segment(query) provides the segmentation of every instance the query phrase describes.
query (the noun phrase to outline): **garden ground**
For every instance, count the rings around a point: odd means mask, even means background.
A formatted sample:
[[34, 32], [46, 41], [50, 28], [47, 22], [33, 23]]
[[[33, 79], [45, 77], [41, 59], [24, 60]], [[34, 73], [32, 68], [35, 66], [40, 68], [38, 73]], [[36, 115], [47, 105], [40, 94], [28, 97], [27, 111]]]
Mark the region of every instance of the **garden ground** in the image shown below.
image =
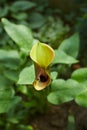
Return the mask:
[[[44, 114], [40, 114], [40, 115], [38, 114], [33, 117], [30, 121], [30, 123], [35, 129], [36, 130], [64, 130], [68, 129], [71, 130], [67, 127], [69, 127], [68, 124], [69, 126], [68, 122], [69, 124], [68, 120], [68, 116], [70, 113], [74, 115], [75, 118], [75, 130], [87, 130], [87, 109], [79, 106], [73, 102], [72, 102], [58, 106], [51, 105], [53, 106], [51, 106], [49, 111], [48, 112]], [[73, 124], [74, 122], [71, 122], [73, 126]]]

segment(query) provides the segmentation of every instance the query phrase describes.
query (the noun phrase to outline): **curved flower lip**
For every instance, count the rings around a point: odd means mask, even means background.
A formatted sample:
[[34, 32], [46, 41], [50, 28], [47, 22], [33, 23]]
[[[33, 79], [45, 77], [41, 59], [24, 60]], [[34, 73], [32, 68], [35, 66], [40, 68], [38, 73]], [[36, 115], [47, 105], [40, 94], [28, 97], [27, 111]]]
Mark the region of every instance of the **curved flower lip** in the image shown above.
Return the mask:
[[51, 80], [50, 75], [47, 69], [46, 71], [44, 68], [42, 68], [36, 64], [35, 65], [35, 72], [36, 76], [35, 80], [33, 84], [35, 89], [37, 90], [41, 90], [45, 88], [47, 87], [45, 86], [48, 86], [50, 84]]
[[30, 52], [30, 56], [32, 60], [40, 66], [44, 68], [47, 68], [51, 63], [54, 58], [54, 50], [49, 46], [47, 44], [38, 42], [39, 43], [34, 44]]

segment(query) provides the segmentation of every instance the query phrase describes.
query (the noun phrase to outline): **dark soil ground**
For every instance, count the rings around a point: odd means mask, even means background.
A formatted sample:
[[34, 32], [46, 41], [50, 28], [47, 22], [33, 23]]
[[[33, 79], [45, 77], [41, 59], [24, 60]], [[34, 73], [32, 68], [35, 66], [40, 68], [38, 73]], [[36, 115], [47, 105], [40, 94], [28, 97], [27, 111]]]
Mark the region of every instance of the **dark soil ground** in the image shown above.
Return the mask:
[[35, 129], [36, 130], [67, 130], [68, 121], [68, 117], [69, 113], [72, 113], [74, 115], [75, 119], [75, 130], [87, 130], [87, 109], [79, 106], [73, 102], [71, 102], [69, 103], [57, 106], [53, 106], [53, 105], [51, 106], [49, 111], [47, 113], [43, 114], [39, 114], [32, 118], [32, 121], [31, 119], [30, 123]]

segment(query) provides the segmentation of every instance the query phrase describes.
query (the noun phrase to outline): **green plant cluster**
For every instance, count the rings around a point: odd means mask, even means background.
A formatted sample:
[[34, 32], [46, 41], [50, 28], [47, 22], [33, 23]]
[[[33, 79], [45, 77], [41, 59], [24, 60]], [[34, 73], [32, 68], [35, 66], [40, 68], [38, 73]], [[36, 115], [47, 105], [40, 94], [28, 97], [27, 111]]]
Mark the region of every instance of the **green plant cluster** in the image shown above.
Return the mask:
[[[52, 71], [53, 75], [53, 80], [51, 86], [52, 91], [48, 96], [48, 101], [54, 104], [58, 104], [73, 100], [74, 98], [76, 102], [81, 105], [86, 105], [84, 98], [85, 97], [86, 99], [86, 74], [87, 68], [82, 68], [77, 70], [73, 72], [71, 72], [70, 78], [69, 78], [66, 80], [58, 78], [58, 75], [57, 73], [59, 69], [59, 75], [60, 75], [62, 71], [66, 71], [67, 74], [68, 72], [69, 71], [63, 70], [67, 68], [64, 68], [65, 63], [68, 67], [71, 67], [72, 64], [74, 64], [78, 63], [78, 60], [76, 60], [77, 54], [78, 56], [79, 46], [79, 34], [77, 33], [76, 33], [70, 37], [64, 40], [58, 48], [59, 49], [55, 49], [55, 57], [52, 64], [52, 67], [53, 69], [56, 64], [56, 71], [55, 69]], [[21, 65], [23, 61], [24, 63], [24, 57], [21, 62], [21, 55], [23, 54], [25, 58], [25, 59], [29, 57], [29, 52], [31, 48], [31, 47], [34, 43], [34, 40], [36, 43], [36, 41], [33, 37], [31, 31], [26, 26], [22, 25], [17, 25], [10, 22], [6, 19], [4, 18], [3, 17], [2, 22], [6, 31], [13, 40], [18, 46], [19, 48], [19, 53], [17, 50], [16, 52], [19, 56], [20, 57], [18, 60], [20, 59], [21, 63], [20, 63]], [[30, 63], [27, 63], [30, 65], [24, 66], [24, 67], [22, 71], [20, 72], [18, 81], [17, 82], [18, 85], [32, 85], [32, 84], [34, 77], [34, 72], [32, 64], [30, 60], [31, 59], [28, 59]], [[11, 75], [7, 77], [12, 79]], [[2, 51], [2, 55], [4, 53], [6, 53]], [[10, 57], [8, 56], [9, 58], [7, 59], [10, 59]], [[9, 53], [9, 52], [10, 51], [6, 52]], [[11, 56], [15, 54], [10, 55]], [[57, 75], [57, 77], [55, 76], [56, 75]], [[62, 70], [61, 68], [62, 66]], [[8, 74], [10, 74], [9, 72]], [[14, 50], [13, 51], [14, 53]], [[82, 96], [83, 95], [85, 96]]]

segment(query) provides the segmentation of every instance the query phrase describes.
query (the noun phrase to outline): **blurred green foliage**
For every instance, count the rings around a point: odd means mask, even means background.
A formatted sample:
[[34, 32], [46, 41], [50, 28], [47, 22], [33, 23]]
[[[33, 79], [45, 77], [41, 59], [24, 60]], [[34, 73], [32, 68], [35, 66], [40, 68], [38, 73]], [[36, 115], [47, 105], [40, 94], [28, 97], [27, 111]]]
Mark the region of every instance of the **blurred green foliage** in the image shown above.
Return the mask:
[[[78, 4], [75, 10], [72, 10], [67, 13], [63, 13], [62, 9], [56, 8], [51, 8], [49, 1], [45, 0], [34, 0], [30, 1], [26, 0], [12, 0], [14, 1], [6, 0], [0, 0], [0, 18], [4, 17], [11, 21], [11, 23], [21, 24], [26, 27], [30, 28], [27, 34], [26, 28], [22, 28], [22, 30], [25, 30], [25, 34], [22, 34], [22, 32], [20, 29], [20, 36], [16, 39], [20, 39], [23, 43], [22, 45], [18, 44], [21, 43], [15, 39], [15, 35], [17, 35], [15, 32], [14, 24], [13, 24], [13, 28], [10, 29], [11, 25], [7, 30], [12, 30], [11, 35], [14, 31], [14, 36], [10, 38], [4, 30], [2, 22], [0, 22], [0, 100], [0, 129], [7, 130], [33, 130], [33, 127], [29, 125], [29, 119], [36, 113], [45, 113], [49, 107], [49, 103], [47, 101], [47, 94], [50, 101], [55, 104], [61, 103], [72, 100], [78, 92], [78, 96], [74, 100], [80, 105], [87, 106], [87, 104], [84, 99], [87, 98], [86, 91], [86, 79], [87, 79], [86, 75], [87, 69], [80, 70], [76, 70], [76, 71], [72, 73], [72, 69], [70, 64], [77, 63], [76, 57], [80, 62], [81, 66], [87, 67], [87, 29], [87, 2], [80, 0], [81, 1], [76, 0], [74, 4]], [[33, 71], [31, 77], [28, 77], [29, 72], [32, 70], [32, 65], [31, 67], [32, 62], [30, 59], [28, 50], [29, 51], [32, 46], [22, 46], [26, 41], [33, 44], [33, 37], [52, 46], [55, 50], [55, 54], [56, 54], [55, 58], [51, 67], [52, 73], [52, 77], [53, 81], [51, 86], [52, 90], [53, 88], [52, 93], [49, 94], [49, 88], [40, 92], [36, 92], [31, 85], [25, 85], [32, 82], [33, 78]], [[80, 48], [77, 47], [72, 43], [72, 38], [74, 37], [75, 43], [78, 43], [79, 38], [75, 32], [79, 32], [80, 36]], [[67, 87], [67, 84], [72, 84], [77, 92], [73, 93], [71, 98], [69, 94], [72, 88], [69, 90], [70, 86]], [[62, 46], [67, 39], [73, 45], [67, 48], [67, 47]], [[64, 88], [63, 83], [65, 83], [67, 90], [63, 92], [60, 90], [60, 86]], [[84, 93], [79, 94], [79, 90], [84, 91]], [[58, 91], [61, 92], [58, 98]], [[80, 84], [84, 84], [82, 89]], [[66, 97], [62, 96], [65, 92]], [[72, 80], [67, 78], [71, 76]], [[23, 35], [26, 38], [27, 39], [23, 39]], [[26, 56], [25, 53], [26, 48], [27, 50]], [[64, 78], [61, 80], [57, 78]], [[69, 79], [66, 81], [63, 79]], [[56, 89], [58, 90], [55, 94]], [[77, 54], [79, 50], [79, 55]], [[33, 35], [31, 32], [32, 29]], [[55, 96], [52, 96], [53, 93]], [[82, 81], [79, 79], [83, 79]], [[17, 28], [18, 29], [19, 25]], [[10, 36], [9, 32], [8, 33]], [[59, 84], [59, 89], [58, 87]]]

